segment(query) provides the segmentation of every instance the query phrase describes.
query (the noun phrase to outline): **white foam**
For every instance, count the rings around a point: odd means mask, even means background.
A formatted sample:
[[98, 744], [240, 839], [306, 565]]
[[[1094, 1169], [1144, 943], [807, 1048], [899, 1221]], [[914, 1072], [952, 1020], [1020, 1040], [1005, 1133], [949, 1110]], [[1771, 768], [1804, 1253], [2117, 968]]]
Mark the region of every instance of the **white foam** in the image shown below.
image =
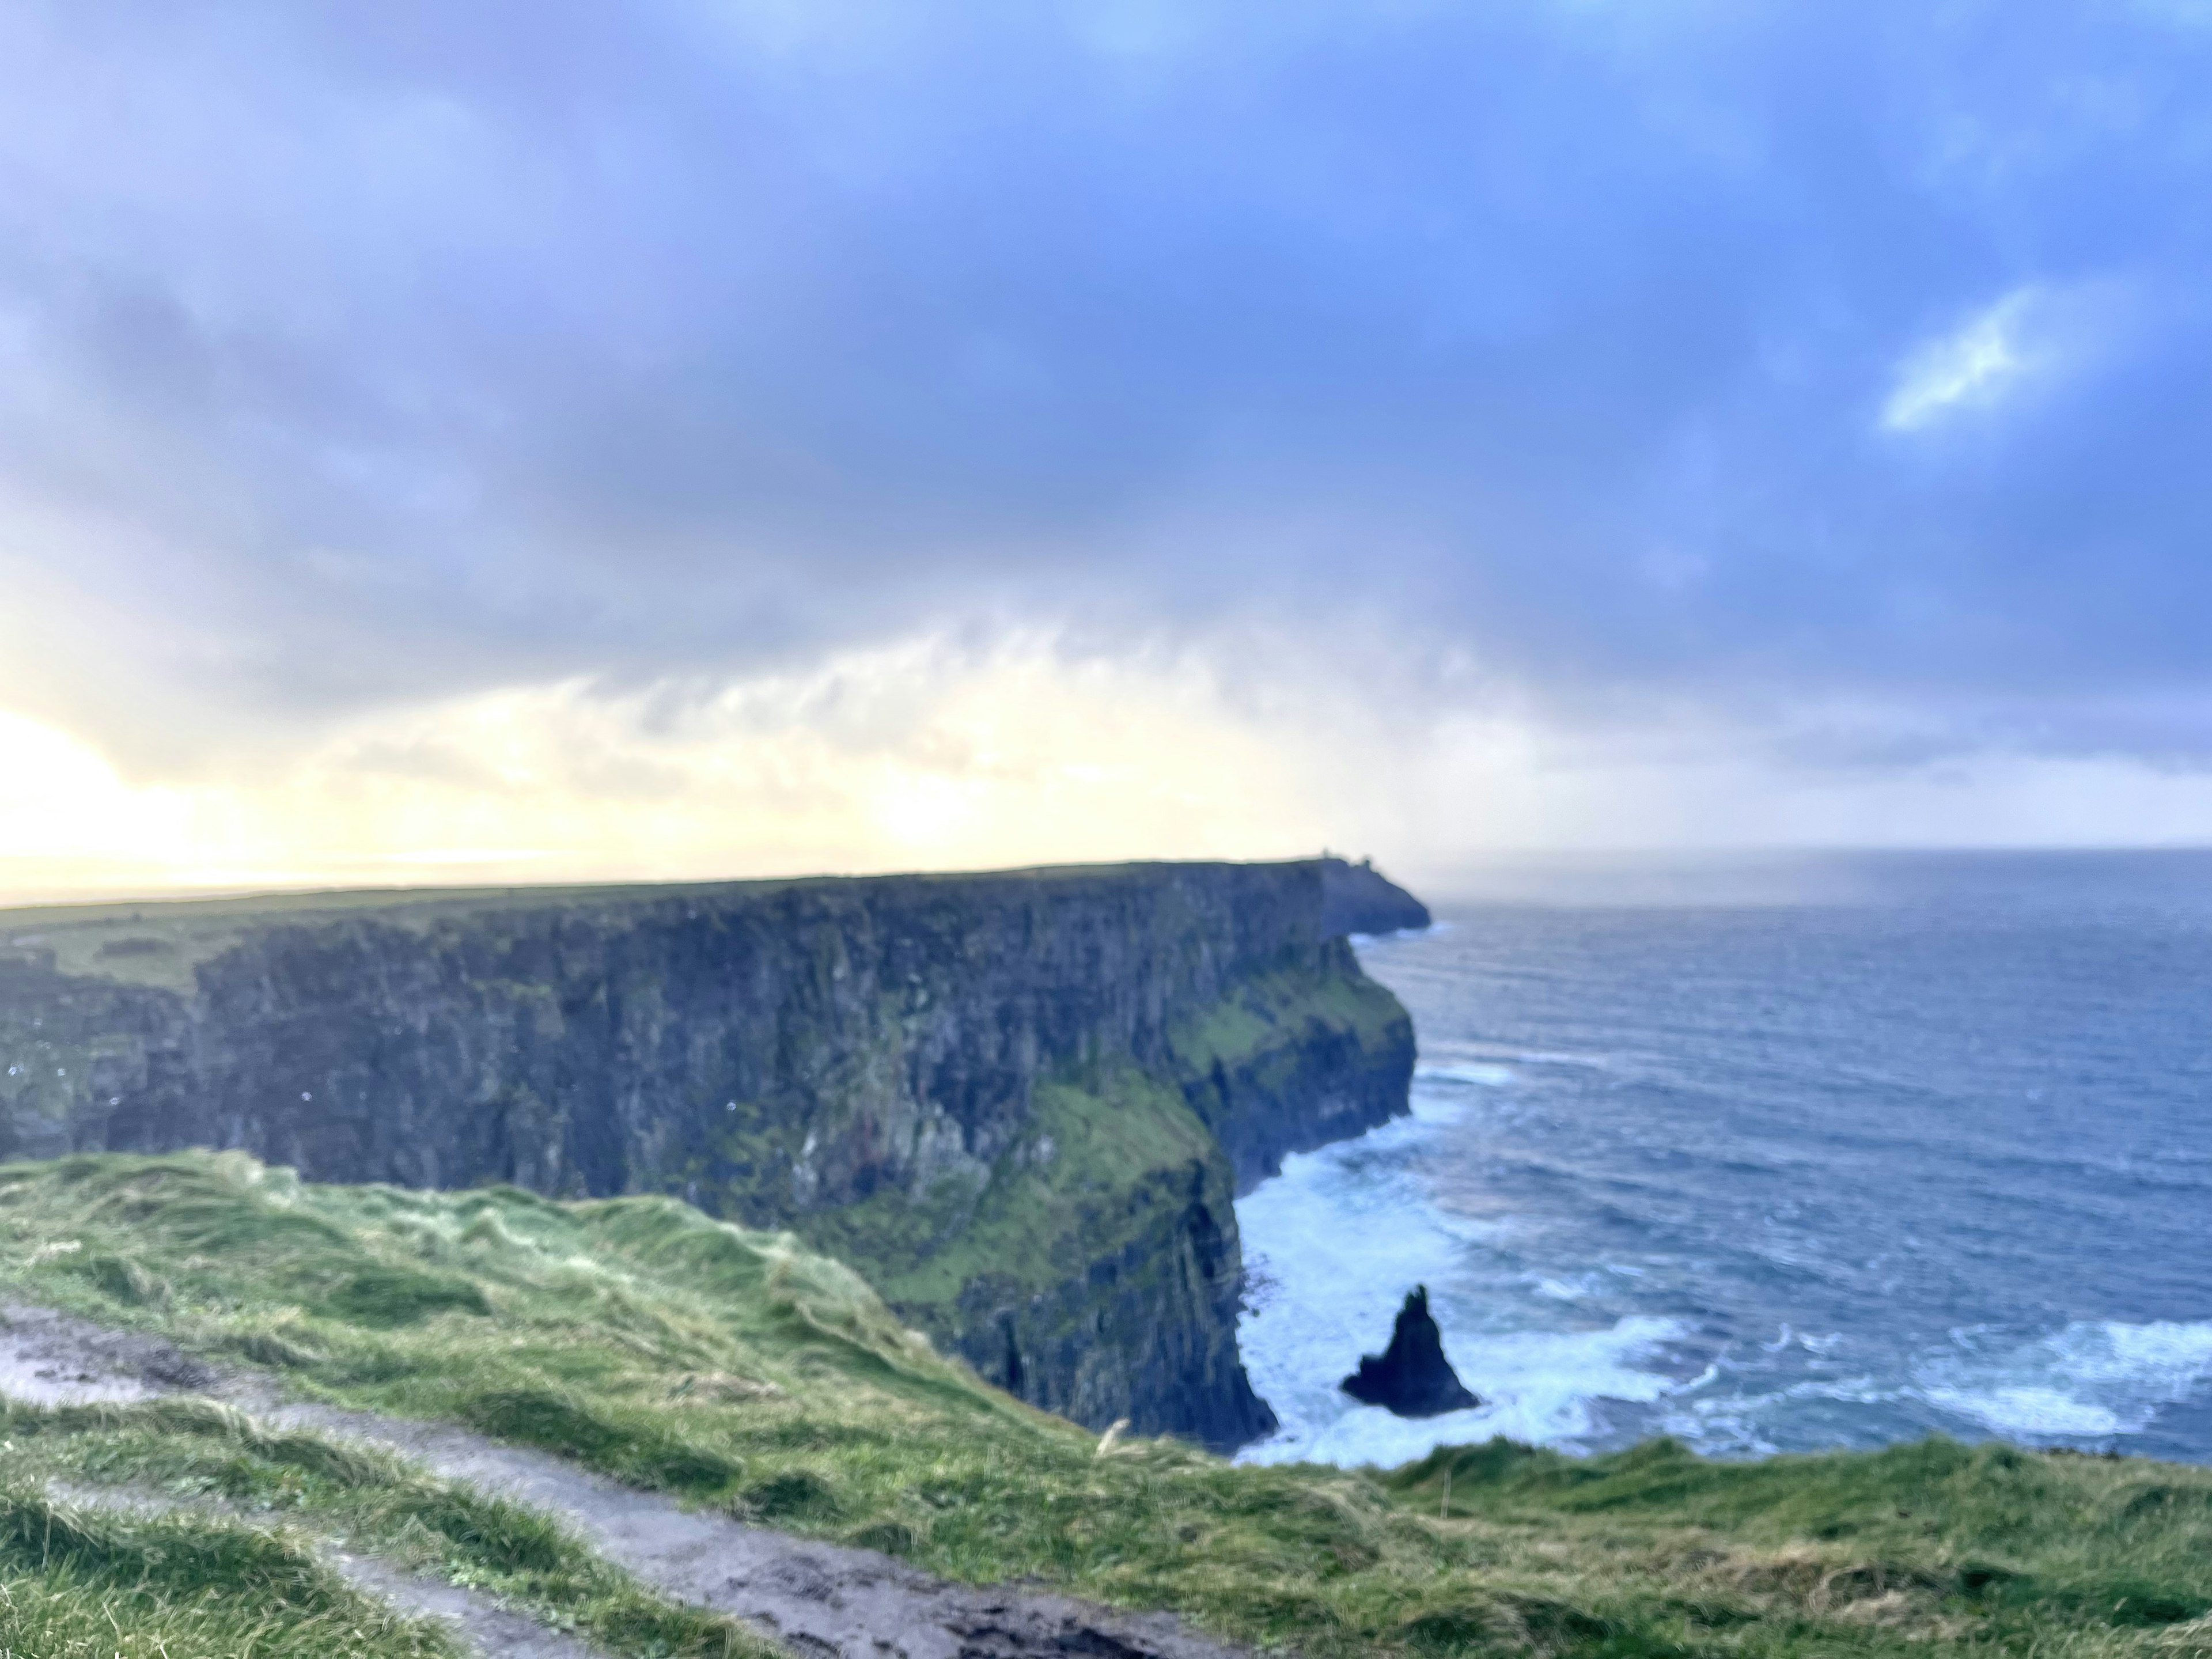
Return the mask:
[[[1240, 1461], [1260, 1462], [1306, 1462], [1390, 1466], [1419, 1457], [1439, 1445], [1478, 1443], [1500, 1434], [1525, 1443], [1571, 1445], [1598, 1431], [1594, 1408], [1601, 1400], [1647, 1402], [1662, 1397], [1674, 1385], [1670, 1379], [1637, 1364], [1684, 1334], [1675, 1321], [1632, 1316], [1602, 1329], [1567, 1333], [1465, 1332], [1443, 1322], [1446, 1349], [1463, 1382], [1485, 1401], [1480, 1408], [1423, 1419], [1405, 1419], [1353, 1401], [1334, 1386], [1357, 1363], [1358, 1345], [1308, 1350], [1296, 1378], [1285, 1377], [1273, 1393], [1261, 1386], [1283, 1422], [1279, 1434], [1240, 1453]], [[1255, 1364], [1255, 1384], [1268, 1368]]]
[[2097, 1438], [2142, 1431], [2164, 1407], [2185, 1401], [2212, 1380], [2212, 1322], [2074, 1322], [2051, 1335], [1993, 1355], [1973, 1350], [1979, 1330], [1954, 1334], [1969, 1350], [1930, 1357], [1916, 1368], [1916, 1393], [1929, 1404], [1998, 1433], [2024, 1439]]
[[2069, 1325], [2054, 1343], [2069, 1375], [2092, 1384], [2117, 1382], [2152, 1390], [2168, 1403], [2184, 1399], [2212, 1374], [2212, 1321], [2188, 1322], [2163, 1321], [2133, 1324], [2109, 1321]]
[[1357, 951], [1379, 944], [1432, 937], [1452, 931], [1452, 925], [1447, 922], [1433, 921], [1425, 927], [1408, 927], [1379, 933], [1352, 933], [1345, 936], [1348, 942]]
[[1568, 1276], [1531, 1274], [1525, 1279], [1535, 1296], [1556, 1302], [1574, 1303], [1605, 1295], [1613, 1288], [1607, 1281], [1608, 1269], [1601, 1269]]
[[1899, 1399], [1899, 1391], [1864, 1375], [1843, 1378], [1807, 1378], [1778, 1389], [1752, 1394], [1739, 1392], [1725, 1364], [1717, 1362], [1675, 1391], [1654, 1428], [1681, 1439], [1706, 1455], [1767, 1455], [1782, 1449], [1766, 1432], [1779, 1419], [1787, 1419], [1793, 1408], [1814, 1401], [1862, 1406], [1885, 1406]]
[[1509, 1066], [1486, 1062], [1453, 1062], [1416, 1066], [1415, 1076], [1417, 1081], [1455, 1083], [1489, 1087], [1500, 1087], [1510, 1085], [1515, 1079], [1515, 1073]]
[[1346, 936], [1355, 947], [1388, 941], [1437, 937], [1457, 931], [1456, 924], [1443, 920], [1434, 920], [1425, 927], [1404, 928], [1377, 933], [1352, 933]]
[[[1650, 1401], [1674, 1386], [1668, 1376], [1641, 1365], [1685, 1331], [1673, 1320], [1635, 1316], [1583, 1330], [1513, 1328], [1512, 1321], [1531, 1316], [1482, 1297], [1468, 1280], [1470, 1260], [1511, 1232], [1511, 1224], [1459, 1215], [1432, 1203], [1419, 1171], [1426, 1148], [1452, 1123], [1475, 1109], [1481, 1096], [1467, 1087], [1415, 1088], [1413, 1113], [1353, 1141], [1286, 1158], [1283, 1171], [1237, 1205], [1246, 1259], [1267, 1294], [1253, 1298], [1239, 1324], [1240, 1344], [1254, 1387], [1278, 1413], [1282, 1431], [1241, 1455], [1246, 1461], [1392, 1464], [1419, 1456], [1435, 1446], [1504, 1435], [1528, 1442], [1570, 1444], [1595, 1431], [1598, 1401]], [[1427, 1285], [1449, 1358], [1483, 1407], [1430, 1419], [1406, 1420], [1351, 1400], [1337, 1383], [1386, 1341], [1400, 1298], [1416, 1284]], [[1489, 1064], [1455, 1066], [1445, 1081], [1494, 1089], [1511, 1081], [1510, 1070]], [[1553, 1304], [1584, 1299], [1600, 1289], [1603, 1269], [1558, 1279]]]
[[1444, 1043], [1435, 1057], [1417, 1062], [1416, 1076], [1450, 1070], [1464, 1063], [1578, 1067], [1600, 1070], [1613, 1069], [1614, 1059], [1607, 1055], [1549, 1049], [1539, 1049], [1485, 1042]]
[[2080, 1401], [2055, 1388], [2012, 1384], [1977, 1391], [1933, 1387], [1921, 1390], [1928, 1402], [2009, 1437], [2031, 1439], [2051, 1437], [2101, 1437], [2124, 1431], [2127, 1425], [2113, 1410]]

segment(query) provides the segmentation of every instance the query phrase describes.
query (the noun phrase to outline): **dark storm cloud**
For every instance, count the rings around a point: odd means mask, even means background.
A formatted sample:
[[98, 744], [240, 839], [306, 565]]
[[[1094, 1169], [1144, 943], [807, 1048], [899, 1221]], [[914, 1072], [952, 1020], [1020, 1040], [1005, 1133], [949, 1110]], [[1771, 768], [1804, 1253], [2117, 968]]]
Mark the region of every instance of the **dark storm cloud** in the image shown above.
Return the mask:
[[[712, 672], [913, 627], [1013, 617], [1114, 630], [1199, 629], [1261, 613], [1297, 628], [1355, 605], [1419, 649], [1460, 643], [1548, 696], [1654, 686], [1747, 704], [1796, 694], [2032, 708], [2014, 738], [2128, 748], [2130, 698], [2186, 708], [2205, 684], [2212, 428], [2212, 12], [2186, 5], [1547, 3], [1442, 4], [14, 6], [0, 21], [0, 465], [12, 555], [191, 641], [168, 671], [219, 703], [318, 708], [540, 674]], [[2143, 744], [2175, 752], [2163, 714]]]

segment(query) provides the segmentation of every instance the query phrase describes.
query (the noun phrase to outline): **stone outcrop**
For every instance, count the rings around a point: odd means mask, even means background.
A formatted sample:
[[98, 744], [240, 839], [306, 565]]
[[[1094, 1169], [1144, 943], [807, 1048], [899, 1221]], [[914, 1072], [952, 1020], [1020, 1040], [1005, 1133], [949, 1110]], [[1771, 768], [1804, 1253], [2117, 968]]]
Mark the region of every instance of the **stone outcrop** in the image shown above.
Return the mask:
[[1397, 1316], [1391, 1340], [1383, 1354], [1363, 1356], [1355, 1372], [1340, 1382], [1341, 1390], [1364, 1403], [1379, 1406], [1401, 1417], [1423, 1418], [1477, 1407], [1482, 1401], [1463, 1386], [1443, 1355], [1439, 1330], [1428, 1308], [1425, 1285], [1409, 1294]]
[[1376, 934], [1429, 927], [1433, 921], [1428, 908], [1410, 893], [1386, 879], [1366, 859], [1356, 865], [1333, 856], [1321, 860], [1324, 932], [1332, 934]]
[[502, 1180], [564, 1197], [666, 1191], [745, 1224], [788, 1226], [866, 1272], [904, 1316], [1024, 1399], [1100, 1426], [1115, 1419], [1231, 1446], [1272, 1425], [1237, 1360], [1234, 1320], [1243, 1269], [1231, 1196], [1297, 1151], [1370, 1128], [1405, 1109], [1413, 1048], [1407, 1017], [1334, 933], [1320, 861], [1273, 865], [1144, 865], [990, 874], [574, 890], [362, 894], [0, 913], [0, 1158], [200, 1146], [243, 1148], [313, 1179], [448, 1187]]

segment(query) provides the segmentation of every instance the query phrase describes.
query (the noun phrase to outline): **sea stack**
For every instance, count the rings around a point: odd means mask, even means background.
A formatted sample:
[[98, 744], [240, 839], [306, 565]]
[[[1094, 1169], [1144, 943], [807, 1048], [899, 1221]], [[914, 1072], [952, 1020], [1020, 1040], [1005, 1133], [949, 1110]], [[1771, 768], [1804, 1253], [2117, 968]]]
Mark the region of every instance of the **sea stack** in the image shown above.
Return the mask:
[[1408, 1295], [1397, 1316], [1391, 1341], [1382, 1356], [1364, 1355], [1355, 1373], [1343, 1379], [1340, 1388], [1356, 1399], [1407, 1418], [1425, 1418], [1480, 1406], [1480, 1399], [1463, 1386], [1443, 1355], [1439, 1329], [1429, 1310], [1425, 1286], [1419, 1286]]

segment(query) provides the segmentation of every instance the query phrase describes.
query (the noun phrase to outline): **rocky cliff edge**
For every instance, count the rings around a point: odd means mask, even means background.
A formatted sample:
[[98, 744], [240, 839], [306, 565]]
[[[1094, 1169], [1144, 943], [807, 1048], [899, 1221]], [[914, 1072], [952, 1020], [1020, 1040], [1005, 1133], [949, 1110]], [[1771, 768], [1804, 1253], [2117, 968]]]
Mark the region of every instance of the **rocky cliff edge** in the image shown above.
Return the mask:
[[788, 1227], [863, 1270], [902, 1316], [1021, 1398], [1097, 1426], [1127, 1416], [1137, 1429], [1233, 1446], [1273, 1425], [1243, 1373], [1234, 1333], [1243, 1267], [1231, 1199], [1295, 1152], [1361, 1132], [1405, 1109], [1413, 1051], [1410, 1021], [1344, 943], [1322, 861], [1267, 865], [1162, 864], [943, 876], [600, 889], [355, 894], [0, 913], [0, 1158], [198, 1146], [241, 1148], [315, 1179], [444, 1188], [503, 1181], [556, 1195], [670, 1192], [744, 1224]]

